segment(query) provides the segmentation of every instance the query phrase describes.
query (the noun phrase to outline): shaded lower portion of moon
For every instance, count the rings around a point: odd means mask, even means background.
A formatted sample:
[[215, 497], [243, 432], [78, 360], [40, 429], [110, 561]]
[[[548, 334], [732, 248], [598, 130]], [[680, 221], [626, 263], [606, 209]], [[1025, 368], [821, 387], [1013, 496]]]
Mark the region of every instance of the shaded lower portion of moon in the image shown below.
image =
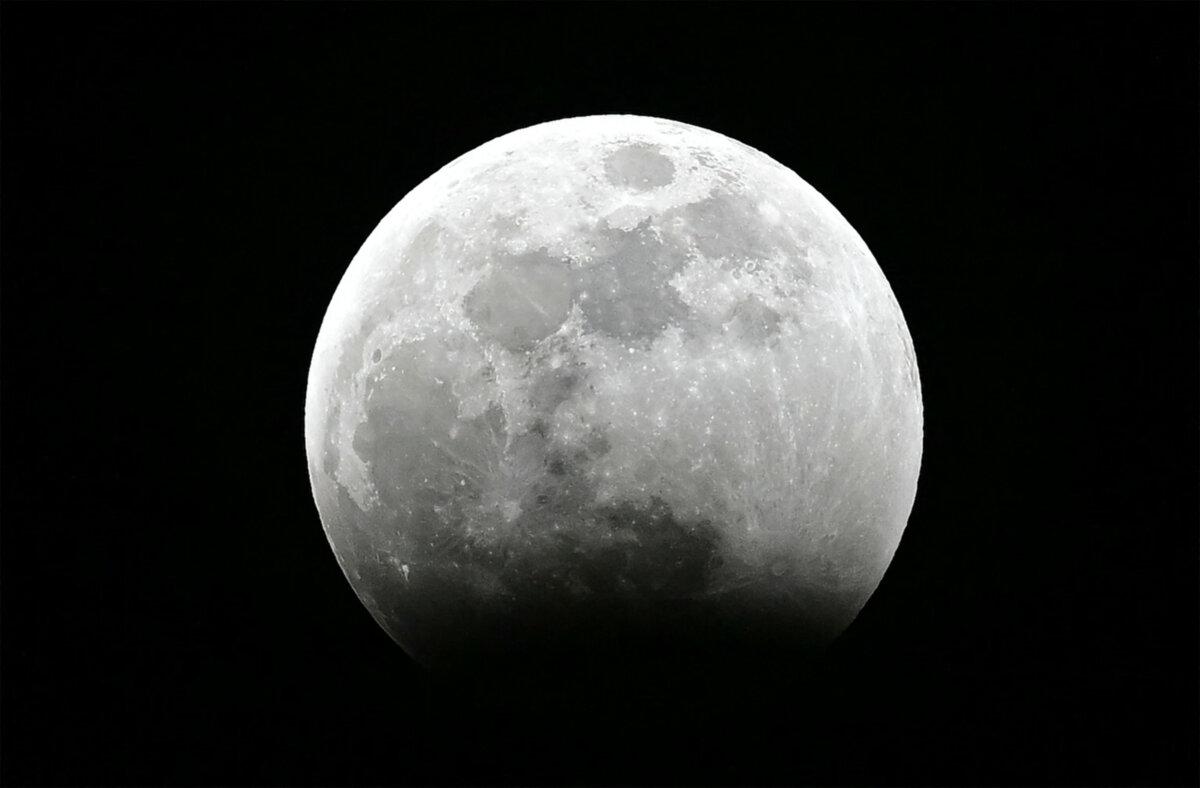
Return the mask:
[[[836, 414], [827, 426], [808, 414], [809, 398], [784, 396], [789, 387], [770, 378], [752, 387], [734, 373], [706, 373], [707, 398], [692, 422], [686, 417], [688, 381], [667, 359], [651, 361], [621, 392], [666, 378], [675, 404], [669, 442], [654, 450], [654, 433], [591, 411], [607, 380], [578, 358], [584, 352], [568, 342], [549, 343], [558, 364], [537, 353], [501, 396], [491, 391], [497, 373], [469, 336], [447, 332], [370, 353], [359, 394], [365, 406], [351, 429], [338, 429], [342, 405], [331, 408], [313, 475], [317, 503], [331, 543], [351, 585], [379, 624], [419, 663], [461, 675], [537, 672], [569, 662], [585, 673], [617, 664], [657, 666], [664, 672], [732, 657], [801, 652], [826, 644], [851, 622], [878, 582], [894, 548], [896, 509], [908, 503], [906, 478], [889, 475], [885, 459], [895, 442], [886, 420], [872, 425]], [[728, 331], [741, 355], [789, 369], [784, 352], [765, 343], [778, 339], [778, 318], [747, 301], [734, 308]], [[754, 402], [772, 403], [773, 385], [780, 389], [773, 434], [758, 423]], [[655, 407], [650, 396], [613, 412], [615, 416]], [[712, 505], [721, 489], [744, 491], [727, 505]], [[496, 318], [498, 305], [480, 298], [477, 310]], [[805, 385], [822, 386], [819, 369], [804, 376]], [[697, 447], [687, 453], [671, 446], [691, 438]], [[869, 399], [848, 400], [869, 415]]]
[[465, 538], [449, 544], [435, 542], [412, 565], [381, 551], [370, 518], [341, 490], [338, 508], [351, 516], [327, 531], [352, 586], [381, 627], [418, 662], [444, 676], [531, 681], [562, 670], [577, 676], [611, 676], [614, 671], [634, 671], [667, 687], [696, 679], [731, 662], [767, 664], [770, 659], [802, 659], [815, 655], [844, 629], [866, 602], [870, 587], [844, 588], [801, 579], [822, 577], [822, 566], [786, 567], [779, 562], [754, 567], [732, 561], [723, 545], [721, 525], [681, 520], [659, 499], [648, 504], [624, 502], [595, 509], [589, 516], [603, 524], [606, 537], [586, 542], [571, 533], [526, 534], [524, 541], [498, 553], [473, 550]]

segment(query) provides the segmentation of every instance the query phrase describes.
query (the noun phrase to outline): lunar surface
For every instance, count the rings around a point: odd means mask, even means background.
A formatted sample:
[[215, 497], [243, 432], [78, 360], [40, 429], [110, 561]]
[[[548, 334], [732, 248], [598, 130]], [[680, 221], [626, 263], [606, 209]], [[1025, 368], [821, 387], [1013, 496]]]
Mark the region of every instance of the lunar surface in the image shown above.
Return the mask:
[[788, 168], [749, 146], [692, 125], [638, 116], [595, 116], [546, 123], [504, 135], [456, 159], [411, 191], [375, 228], [352, 261], [332, 298], [315, 346], [306, 396], [306, 444], [313, 493], [328, 540], [350, 584], [377, 622], [412, 656], [427, 666], [477, 666], [547, 656], [555, 660], [675, 649], [675, 658], [739, 645], [762, 650], [783, 642], [828, 643], [852, 621], [879, 583], [899, 543], [914, 501], [922, 450], [922, 405], [917, 364], [906, 323], [883, 273], [860, 236], [826, 199]]

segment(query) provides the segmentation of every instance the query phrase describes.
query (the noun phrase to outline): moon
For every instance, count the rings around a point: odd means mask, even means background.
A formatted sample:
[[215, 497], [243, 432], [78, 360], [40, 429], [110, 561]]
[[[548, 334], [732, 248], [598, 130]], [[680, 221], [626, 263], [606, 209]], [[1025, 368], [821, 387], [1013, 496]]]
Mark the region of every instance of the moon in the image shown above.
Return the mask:
[[412, 190], [380, 221], [351, 262], [329, 305], [316, 342], [306, 392], [305, 437], [312, 490], [328, 541], [349, 583], [379, 625], [419, 663], [447, 669], [604, 653], [717, 653], [717, 646], [768, 649], [783, 642], [825, 645], [850, 624], [878, 585], [897, 548], [914, 502], [922, 452], [923, 416], [918, 368], [906, 321], [881, 269], [859, 234], [813, 187], [768, 155], [720, 134], [679, 122], [639, 116], [591, 116], [544, 123], [501, 136], [454, 160]]

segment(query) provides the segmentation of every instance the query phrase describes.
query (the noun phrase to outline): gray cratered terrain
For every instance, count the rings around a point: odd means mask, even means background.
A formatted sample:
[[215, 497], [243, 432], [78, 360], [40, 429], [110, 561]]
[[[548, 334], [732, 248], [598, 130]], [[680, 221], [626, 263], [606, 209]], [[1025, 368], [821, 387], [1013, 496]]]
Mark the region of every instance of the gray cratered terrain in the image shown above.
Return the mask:
[[384, 218], [354, 257], [330, 304], [318, 337], [307, 388], [306, 441], [313, 492], [328, 539], [349, 582], [379, 624], [408, 652], [424, 664], [475, 667], [492, 663], [655, 649], [829, 641], [851, 622], [878, 584], [900, 540], [914, 500], [922, 448], [922, 407], [917, 365], [905, 320], [884, 276], [862, 239], [832, 205], [788, 168], [746, 145], [694, 126], [637, 116], [596, 116], [542, 124], [497, 138], [452, 162], [414, 189]]

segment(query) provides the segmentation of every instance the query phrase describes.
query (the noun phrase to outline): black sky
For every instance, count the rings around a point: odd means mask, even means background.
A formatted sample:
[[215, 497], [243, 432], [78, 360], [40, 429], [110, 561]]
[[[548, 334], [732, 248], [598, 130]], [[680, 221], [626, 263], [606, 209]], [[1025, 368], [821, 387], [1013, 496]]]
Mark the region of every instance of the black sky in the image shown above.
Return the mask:
[[[0, 774], [8, 785], [571, 783], [800, 784], [1185, 784], [1197, 782], [1197, 524], [1198, 4], [694, 5], [67, 4], [6, 2], [0, 9], [0, 326], [2, 392]], [[752, 145], [794, 169], [832, 201], [871, 245], [905, 312], [920, 364], [926, 412], [925, 454], [916, 505], [899, 552], [874, 599], [827, 659], [766, 696], [737, 691], [756, 664], [731, 664], [684, 701], [659, 699], [628, 664], [628, 694], [602, 702], [560, 677], [563, 698], [514, 702], [428, 681], [378, 629], [343, 580], [320, 528], [306, 478], [301, 419], [308, 360], [326, 304], [349, 260], [383, 213], [438, 166], [497, 135], [543, 120], [610, 111], [664, 116], [715, 130]]]

